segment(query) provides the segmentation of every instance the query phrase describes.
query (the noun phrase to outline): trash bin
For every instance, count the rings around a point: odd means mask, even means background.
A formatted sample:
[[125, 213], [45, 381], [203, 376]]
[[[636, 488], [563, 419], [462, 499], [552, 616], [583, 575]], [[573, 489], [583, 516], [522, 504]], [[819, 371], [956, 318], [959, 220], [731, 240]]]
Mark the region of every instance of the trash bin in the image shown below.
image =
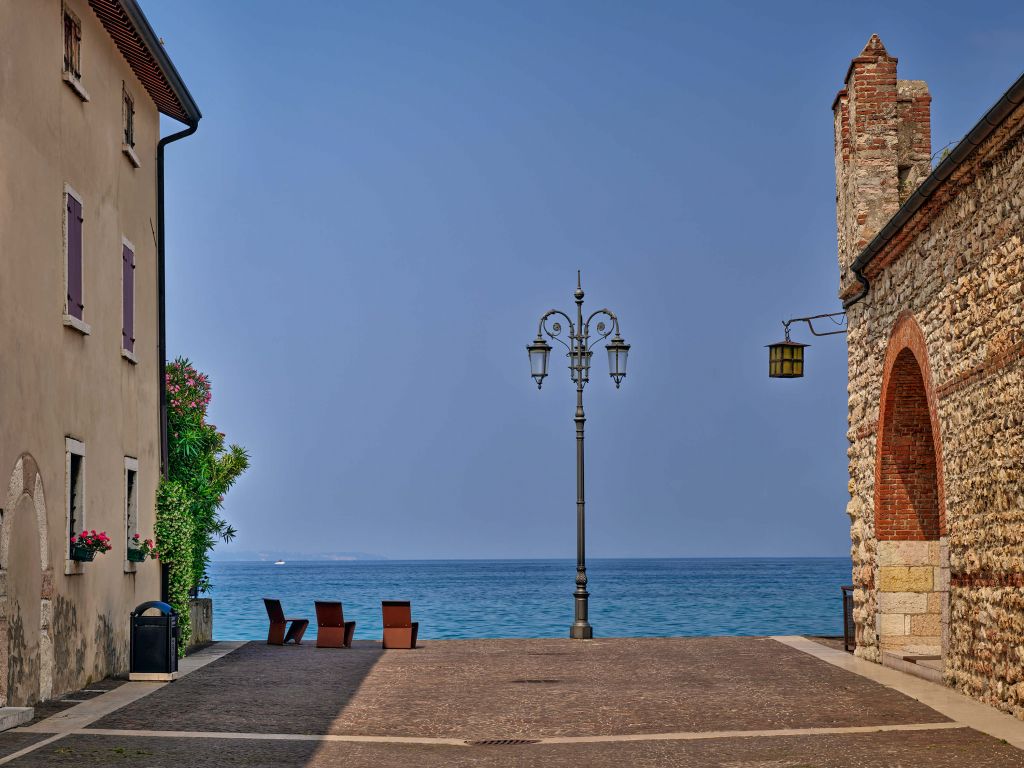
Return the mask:
[[[170, 680], [178, 672], [178, 644], [179, 634], [177, 613], [170, 605], [159, 601], [150, 601], [140, 605], [131, 613], [130, 652], [130, 679]], [[143, 615], [154, 608], [160, 615]]]

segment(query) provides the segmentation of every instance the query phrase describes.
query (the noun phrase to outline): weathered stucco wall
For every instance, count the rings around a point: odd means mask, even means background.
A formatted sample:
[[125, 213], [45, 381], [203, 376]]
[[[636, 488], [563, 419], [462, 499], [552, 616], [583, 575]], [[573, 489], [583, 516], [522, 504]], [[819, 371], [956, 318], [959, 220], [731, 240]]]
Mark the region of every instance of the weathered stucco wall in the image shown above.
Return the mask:
[[[878, 661], [892, 642], [899, 614], [906, 618], [902, 642], [942, 648], [946, 683], [1024, 719], [1024, 341], [1024, 148], [1022, 107], [960, 168], [942, 191], [870, 265], [871, 293], [849, 309], [849, 507], [859, 656]], [[880, 489], [879, 434], [888, 358], [905, 348], [914, 349], [924, 377], [928, 405], [936, 433], [937, 510], [943, 517], [941, 535], [923, 534], [918, 542], [885, 540], [877, 526]], [[897, 482], [915, 482], [916, 470], [904, 473]], [[837, 142], [837, 169], [843, 166], [841, 143]], [[911, 630], [910, 622], [917, 615], [920, 633]], [[839, 221], [848, 220], [851, 211], [840, 209]]]
[[[156, 150], [159, 126], [157, 109], [85, 0], [67, 0], [82, 23], [82, 81], [91, 99], [83, 102], [62, 79], [63, 41], [61, 0], [0, 3], [0, 89], [6, 109], [0, 109], [0, 344], [0, 474], [10, 486], [0, 528], [12, 545], [0, 569], [0, 688], [0, 698], [17, 705], [71, 690], [109, 674], [127, 671], [128, 614], [136, 604], [159, 596], [159, 564], [149, 561], [125, 573], [124, 500], [124, 456], [137, 457], [140, 531], [151, 536], [159, 468], [157, 383]], [[65, 441], [67, 435], [86, 443], [86, 526], [109, 532], [115, 549], [67, 576]], [[65, 299], [63, 224], [65, 183], [70, 185], [84, 200], [84, 314], [92, 332], [88, 336], [62, 324]], [[137, 365], [121, 357], [121, 237], [135, 244], [135, 353]], [[122, 82], [134, 96], [137, 169], [122, 152]], [[45, 508], [35, 534], [43, 536], [43, 551], [25, 547], [32, 534], [29, 499], [40, 498], [45, 487]]]

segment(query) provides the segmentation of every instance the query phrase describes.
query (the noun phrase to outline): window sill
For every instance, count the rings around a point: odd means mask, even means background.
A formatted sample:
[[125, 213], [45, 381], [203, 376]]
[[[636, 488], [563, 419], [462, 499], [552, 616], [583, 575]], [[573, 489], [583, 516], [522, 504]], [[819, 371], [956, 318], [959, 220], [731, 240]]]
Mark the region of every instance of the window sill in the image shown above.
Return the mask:
[[123, 572], [126, 574], [135, 574], [137, 571], [137, 563], [127, 560], [123, 560]]
[[84, 102], [90, 101], [90, 97], [79, 79], [69, 72], [63, 72], [63, 80], [80, 99]]
[[78, 331], [84, 335], [91, 335], [91, 326], [80, 319], [65, 313], [63, 316], [63, 324]]
[[133, 365], [137, 365], [138, 361], [136, 357], [133, 352], [122, 348], [121, 351], [121, 357]]
[[85, 573], [85, 563], [81, 561], [66, 559], [64, 573], [69, 576], [72, 575], [81, 575]]
[[135, 168], [140, 168], [141, 163], [133, 147], [126, 143], [122, 143], [122, 150], [123, 153], [133, 166]]

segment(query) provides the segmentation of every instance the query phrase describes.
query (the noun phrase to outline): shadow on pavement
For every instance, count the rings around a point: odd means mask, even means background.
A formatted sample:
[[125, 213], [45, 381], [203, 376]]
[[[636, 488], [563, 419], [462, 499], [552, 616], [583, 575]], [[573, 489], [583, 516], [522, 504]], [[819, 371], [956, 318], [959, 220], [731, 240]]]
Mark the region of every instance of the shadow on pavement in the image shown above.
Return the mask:
[[324, 734], [348, 704], [383, 653], [379, 642], [357, 640], [350, 649], [316, 648], [313, 644], [274, 646], [253, 642], [96, 722], [90, 727], [138, 730]]

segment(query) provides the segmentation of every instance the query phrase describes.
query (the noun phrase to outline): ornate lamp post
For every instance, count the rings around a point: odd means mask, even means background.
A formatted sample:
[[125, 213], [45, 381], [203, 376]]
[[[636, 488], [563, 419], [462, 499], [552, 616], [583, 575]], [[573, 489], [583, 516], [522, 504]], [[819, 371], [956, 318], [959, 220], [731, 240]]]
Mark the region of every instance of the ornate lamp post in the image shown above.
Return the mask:
[[[551, 349], [544, 336], [556, 341], [566, 347], [572, 381], [576, 384], [577, 400], [575, 415], [577, 454], [577, 566], [575, 600], [575, 620], [570, 629], [570, 637], [576, 639], [591, 639], [594, 633], [588, 619], [588, 598], [585, 556], [584, 427], [583, 390], [588, 381], [593, 347], [614, 333], [613, 339], [605, 346], [609, 360], [609, 373], [618, 389], [626, 373], [626, 362], [630, 345], [626, 344], [620, 334], [618, 317], [608, 309], [598, 309], [584, 321], [583, 316], [584, 293], [578, 272], [578, 285], [574, 295], [577, 308], [575, 321], [563, 311], [551, 309], [540, 318], [537, 337], [527, 348], [531, 366], [531, 374], [540, 390], [544, 378], [548, 375], [548, 366]], [[567, 332], [558, 319], [548, 325], [549, 319], [556, 315], [564, 318], [568, 326]], [[594, 328], [594, 338], [591, 342], [591, 322], [598, 317], [602, 318]]]

